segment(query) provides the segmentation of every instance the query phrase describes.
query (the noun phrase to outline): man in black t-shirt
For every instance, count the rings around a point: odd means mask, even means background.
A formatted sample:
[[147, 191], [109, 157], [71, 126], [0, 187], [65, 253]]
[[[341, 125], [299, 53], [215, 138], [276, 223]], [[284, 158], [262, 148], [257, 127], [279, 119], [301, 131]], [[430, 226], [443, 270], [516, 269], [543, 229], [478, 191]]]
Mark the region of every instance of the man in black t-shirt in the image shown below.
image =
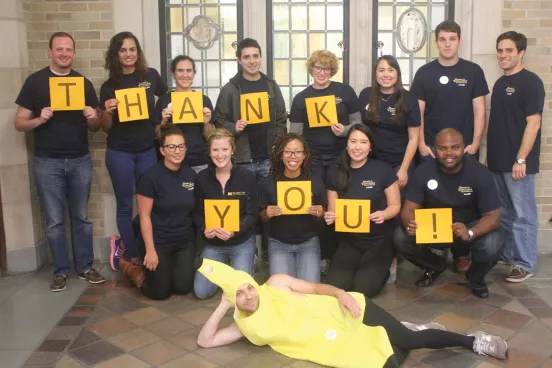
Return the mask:
[[[395, 232], [395, 242], [398, 252], [402, 253], [406, 259], [425, 270], [424, 274], [415, 284], [420, 287], [429, 287], [446, 268], [446, 259], [433, 252], [430, 248], [465, 248], [472, 252], [472, 263], [466, 274], [474, 295], [483, 298], [490, 296], [485, 281], [486, 274], [492, 269], [499, 259], [503, 246], [498, 229], [500, 225], [500, 203], [496, 193], [494, 182], [490, 173], [484, 166], [475, 160], [464, 158], [464, 140], [461, 133], [451, 128], [446, 128], [436, 135], [436, 160], [428, 161], [419, 166], [410, 180], [404, 205], [401, 214], [402, 227], [398, 227]], [[415, 238], [417, 226], [415, 219], [415, 210], [422, 208], [452, 208], [454, 242], [446, 244], [416, 244]]]
[[[88, 130], [97, 131], [100, 127], [97, 113], [98, 101], [93, 85], [88, 79], [84, 78], [84, 101], [85, 106], [83, 110], [53, 111], [50, 92], [50, 78], [81, 77], [83, 76], [70, 68], [76, 56], [73, 37], [66, 32], [57, 32], [52, 35], [49, 41], [48, 55], [52, 62], [49, 66], [30, 75], [25, 82], [16, 100], [18, 109], [14, 124], [17, 131], [33, 132], [35, 144], [33, 164], [35, 180], [38, 194], [42, 201], [46, 224], [46, 234], [52, 256], [54, 274], [50, 288], [53, 292], [66, 289], [67, 278], [71, 270], [65, 228], [65, 207], [67, 198], [69, 207], [75, 267], [80, 278], [95, 284], [106, 281], [92, 266], [94, 258], [93, 251], [93, 226], [88, 217], [88, 203], [91, 188], [93, 167], [88, 145]], [[72, 97], [67, 90], [67, 96]]]
[[499, 66], [504, 70], [504, 75], [497, 80], [493, 89], [488, 134], [487, 162], [495, 180], [501, 203], [501, 224], [505, 245], [502, 259], [513, 267], [505, 280], [511, 282], [523, 282], [534, 274], [537, 261], [537, 244], [538, 218], [535, 191], [535, 177], [539, 170], [539, 160], [541, 140], [541, 124], [545, 93], [542, 80], [535, 74], [523, 68], [522, 59], [527, 49], [527, 38], [522, 34], [510, 30], [497, 38], [497, 57]]
[[[437, 26], [435, 32], [436, 39], [435, 44], [439, 51], [439, 58], [423, 66], [418, 70], [412, 83], [411, 91], [419, 100], [422, 119], [422, 133], [419, 140], [419, 150], [422, 160], [434, 158], [435, 135], [444, 128], [454, 128], [463, 134], [466, 147], [464, 153], [477, 156], [485, 126], [485, 97], [489, 92], [484, 73], [480, 66], [472, 62], [459, 58], [458, 51], [461, 44], [461, 30], [459, 25], [453, 21], [447, 20]], [[467, 271], [469, 264], [468, 254], [465, 249], [457, 249], [452, 251], [456, 262], [457, 271], [462, 273]]]

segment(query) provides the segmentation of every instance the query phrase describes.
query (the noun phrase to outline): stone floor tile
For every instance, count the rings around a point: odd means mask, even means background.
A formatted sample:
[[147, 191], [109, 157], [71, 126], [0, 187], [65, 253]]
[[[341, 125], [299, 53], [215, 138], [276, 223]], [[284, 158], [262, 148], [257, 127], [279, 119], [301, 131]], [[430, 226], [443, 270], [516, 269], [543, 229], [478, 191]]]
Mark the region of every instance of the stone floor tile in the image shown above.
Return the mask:
[[484, 321], [492, 324], [497, 325], [516, 331], [518, 331], [532, 320], [532, 318], [522, 314], [505, 310], [497, 310], [485, 318]]
[[382, 308], [388, 311], [394, 310], [405, 306], [412, 302], [412, 300], [405, 299], [397, 297], [395, 293], [389, 293], [377, 297], [373, 299], [374, 303], [375, 303]]
[[450, 310], [450, 312], [463, 316], [476, 319], [480, 319], [485, 317], [493, 312], [497, 310], [497, 308], [492, 306], [481, 303], [473, 303], [469, 297], [468, 299], [464, 300], [459, 303], [455, 304]]
[[178, 299], [173, 299], [163, 303], [156, 304], [154, 307], [162, 312], [170, 315], [174, 315], [190, 311], [199, 307], [192, 300], [188, 299], [180, 298], [176, 298]]
[[438, 295], [430, 294], [415, 301], [404, 307], [397, 309], [396, 312], [423, 320], [427, 320], [435, 317], [444, 311], [450, 309], [457, 300], [456, 298], [446, 295]]
[[532, 318], [534, 318], [534, 315], [530, 312], [528, 308], [522, 304], [520, 302], [518, 299], [515, 299], [510, 302], [502, 307], [501, 309], [522, 314]]
[[237, 359], [230, 363], [225, 365], [225, 367], [230, 368], [256, 368], [260, 367], [267, 368], [282, 368], [287, 362], [288, 364], [292, 361], [289, 360], [284, 362], [280, 360], [275, 356], [271, 354], [265, 354], [262, 353], [258, 354], [254, 354], [248, 355], [242, 358]]
[[167, 341], [163, 340], [152, 344], [145, 347], [140, 348], [132, 352], [133, 355], [138, 358], [153, 366], [158, 366], [162, 364], [172, 360], [186, 354], [185, 350]]
[[391, 285], [384, 290], [384, 294], [392, 294], [399, 298], [411, 300], [417, 299], [427, 295], [428, 291], [423, 288], [417, 288], [413, 286]]
[[499, 294], [490, 294], [488, 298], [483, 299], [472, 295], [468, 297], [465, 301], [472, 303], [479, 304], [483, 304], [495, 307], [499, 309], [514, 299], [512, 297]]
[[520, 284], [504, 283], [504, 287], [512, 296], [520, 298], [530, 298], [528, 297], [535, 298], [539, 296], [532, 291], [527, 288], [527, 286]]
[[438, 288], [435, 292], [435, 294], [440, 295], [446, 295], [460, 299], [462, 299], [473, 294], [468, 284], [462, 283], [464, 284], [453, 283], [451, 284], [446, 284]]
[[95, 309], [95, 307], [87, 306], [74, 306], [67, 312], [66, 316], [77, 317], [90, 317], [93, 313]]
[[212, 315], [213, 311], [211, 308], [201, 307], [196, 309], [183, 313], [177, 315], [177, 317], [183, 320], [188, 323], [198, 326], [203, 325], [210, 316]]
[[550, 307], [550, 306], [547, 302], [540, 298], [518, 298], [519, 302], [525, 306], [529, 308], [541, 308]]
[[529, 308], [529, 310], [535, 317], [540, 318], [552, 318], [552, 307], [546, 306], [548, 307], [538, 308]]
[[143, 346], [145, 346], [158, 341], [162, 338], [148, 331], [141, 329], [136, 329], [115, 337], [109, 340], [111, 343], [128, 352], [132, 351]]
[[552, 359], [548, 359], [541, 363], [542, 364], [538, 367], [541, 368], [552, 368]]
[[172, 342], [179, 346], [180, 346], [189, 351], [193, 351], [198, 349], [199, 347], [197, 344], [197, 339], [200, 329], [201, 328], [194, 328], [187, 330], [177, 334], [171, 337], [170, 340]]
[[79, 298], [75, 304], [75, 305], [88, 306], [95, 306], [99, 304], [102, 300], [104, 296], [98, 295], [84, 295]]
[[490, 294], [497, 294], [509, 297], [511, 297], [511, 295], [500, 283], [494, 282], [488, 284], [488, 289]]
[[112, 359], [124, 353], [121, 349], [103, 340], [84, 346], [74, 350], [70, 350], [69, 353], [70, 356], [88, 365], [93, 365], [101, 363]]
[[116, 317], [118, 315], [104, 308], [101, 305], [96, 307], [94, 313], [86, 320], [85, 325], [90, 325], [98, 323], [110, 318]]
[[432, 368], [432, 366], [426, 364], [421, 362], [416, 361], [409, 359], [407, 359], [401, 366], [401, 368]]
[[106, 338], [112, 337], [118, 335], [136, 328], [136, 325], [130, 322], [119, 316], [117, 316], [89, 326], [87, 328], [91, 331], [100, 336]]
[[78, 336], [77, 336], [73, 342], [69, 347], [69, 350], [73, 350], [84, 346], [98, 341], [102, 339], [92, 332], [86, 329], [82, 329]]
[[440, 323], [447, 327], [448, 330], [454, 332], [462, 333], [469, 329], [476, 323], [475, 319], [455, 314], [456, 313], [445, 312], [438, 316], [432, 321]]
[[81, 363], [67, 355], [65, 355], [59, 360], [55, 366], [55, 368], [85, 368], [85, 366], [81, 364]]
[[123, 317], [129, 321], [139, 326], [147, 325], [165, 318], [169, 316], [168, 315], [152, 307], [149, 307], [141, 309], [135, 311], [124, 314]]
[[552, 352], [552, 341], [535, 337], [526, 333], [522, 332], [515, 335], [515, 336], [508, 340], [508, 346], [512, 348], [516, 348], [525, 352], [531, 353], [536, 355], [540, 355], [544, 357], [549, 357]]
[[63, 326], [61, 327], [54, 327], [46, 337], [47, 339], [51, 339], [72, 340], [78, 336], [83, 327], [79, 326]]
[[545, 325], [542, 320], [535, 319], [526, 326], [522, 331], [523, 332], [538, 338], [542, 339], [551, 340], [552, 345], [552, 330]]
[[304, 361], [295, 361], [295, 362], [285, 367], [296, 368], [319, 368], [324, 366], [312, 362]]
[[224, 366], [238, 359], [242, 358], [255, 352], [255, 348], [260, 348], [253, 345], [247, 341], [241, 340], [237, 342], [230, 345], [206, 349], [200, 348], [194, 352], [199, 355], [208, 360], [216, 364], [222, 365]]
[[71, 340], [49, 339], [45, 339], [41, 344], [36, 350], [38, 352], [63, 352], [67, 346], [71, 343]]
[[106, 297], [102, 303], [102, 307], [108, 310], [117, 314], [122, 314], [138, 310], [146, 307], [146, 304], [142, 303], [135, 299], [121, 294], [117, 293], [119, 295], [113, 295]]
[[195, 326], [191, 324], [174, 317], [168, 317], [164, 319], [142, 327], [145, 329], [165, 339], [169, 339], [175, 335], [183, 331], [188, 330]]
[[487, 362], [483, 362], [478, 365], [476, 365], [476, 368], [500, 368], [500, 366]]
[[87, 319], [87, 317], [76, 317], [68, 316], [63, 318], [58, 322], [58, 326], [83, 326]]
[[477, 331], [481, 331], [485, 332], [489, 334], [500, 336], [507, 340], [511, 337], [517, 333], [515, 331], [499, 326], [483, 322], [480, 321], [465, 332], [467, 334], [473, 333]]
[[522, 351], [516, 348], [509, 348], [508, 353], [508, 360], [500, 360], [490, 357], [486, 360], [491, 363], [497, 365], [505, 367], [518, 368], [530, 368], [537, 367], [544, 359], [540, 356], [536, 355]]
[[59, 359], [61, 354], [57, 352], [34, 352], [28, 359], [23, 366], [24, 368], [31, 367], [54, 367]]
[[95, 368], [121, 368], [125, 367], [134, 368], [148, 368], [151, 366], [146, 363], [131, 355], [122, 355], [112, 359], [95, 366]]
[[215, 368], [219, 366], [199, 356], [192, 353], [190, 353], [181, 357], [166, 363], [160, 366], [160, 368], [180, 368], [184, 367], [203, 368]]

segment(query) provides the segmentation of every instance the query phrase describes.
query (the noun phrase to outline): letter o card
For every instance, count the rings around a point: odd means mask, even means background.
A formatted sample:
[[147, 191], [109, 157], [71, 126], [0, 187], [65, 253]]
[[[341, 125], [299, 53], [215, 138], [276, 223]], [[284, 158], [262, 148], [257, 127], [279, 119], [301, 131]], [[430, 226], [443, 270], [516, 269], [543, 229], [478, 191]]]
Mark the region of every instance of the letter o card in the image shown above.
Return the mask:
[[240, 231], [240, 205], [239, 200], [216, 200], [204, 199], [205, 221], [205, 229], [221, 228], [227, 231], [234, 232]]
[[415, 209], [415, 220], [417, 224], [416, 237], [416, 243], [419, 244], [444, 243], [453, 243], [452, 216], [452, 208], [440, 208], [438, 209]]
[[146, 89], [142, 87], [135, 88], [131, 88], [118, 90], [115, 91], [115, 96], [119, 103], [117, 109], [120, 122], [125, 122], [148, 119], [149, 115], [146, 93]]
[[192, 92], [171, 92], [171, 101], [173, 109], [172, 122], [176, 124], [185, 123], [204, 123], [203, 110], [203, 93], [194, 91]]
[[346, 199], [337, 199], [335, 207], [336, 214], [335, 227], [335, 232], [364, 233], [370, 233], [370, 200]]
[[322, 127], [326, 127], [338, 122], [336, 102], [334, 95], [320, 97], [308, 98], [305, 99], [306, 106], [309, 125], [311, 128]]
[[277, 181], [277, 205], [283, 209], [282, 215], [289, 215], [308, 214], [307, 210], [312, 204], [311, 181]]
[[240, 111], [241, 119], [246, 121], [250, 124], [255, 124], [268, 122], [270, 121], [269, 100], [269, 96], [267, 92], [261, 92], [257, 93], [253, 93], [245, 94], [240, 95]]
[[53, 111], [84, 110], [85, 104], [84, 77], [49, 77], [50, 105]]

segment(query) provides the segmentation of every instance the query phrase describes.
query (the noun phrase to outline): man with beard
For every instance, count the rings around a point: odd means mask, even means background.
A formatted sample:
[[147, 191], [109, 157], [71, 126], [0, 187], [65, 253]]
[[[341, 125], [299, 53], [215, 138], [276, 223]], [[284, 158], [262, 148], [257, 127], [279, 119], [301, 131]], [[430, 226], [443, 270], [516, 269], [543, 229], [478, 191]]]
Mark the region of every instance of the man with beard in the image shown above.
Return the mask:
[[[415, 284], [420, 287], [429, 287], [446, 268], [446, 259], [432, 250], [441, 250], [449, 247], [454, 248], [467, 247], [472, 253], [472, 263], [466, 274], [474, 295], [485, 299], [489, 294], [484, 277], [496, 264], [502, 252], [503, 245], [498, 230], [500, 223], [500, 204], [492, 177], [487, 168], [475, 160], [464, 158], [464, 139], [461, 133], [454, 129], [448, 128], [436, 134], [436, 160], [423, 163], [414, 173], [409, 185], [404, 205], [401, 214], [402, 227], [397, 228], [395, 235], [395, 244], [398, 251], [408, 260], [424, 270], [424, 274]], [[417, 224], [415, 220], [415, 210], [422, 208], [452, 208], [454, 242], [447, 244], [416, 244], [415, 239]]]

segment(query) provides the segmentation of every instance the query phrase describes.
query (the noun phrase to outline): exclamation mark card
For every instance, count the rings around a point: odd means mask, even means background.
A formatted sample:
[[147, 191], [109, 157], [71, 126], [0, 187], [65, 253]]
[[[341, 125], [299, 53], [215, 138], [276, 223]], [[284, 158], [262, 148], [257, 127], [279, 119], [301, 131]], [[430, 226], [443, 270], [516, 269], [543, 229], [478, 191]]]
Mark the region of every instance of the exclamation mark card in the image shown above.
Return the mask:
[[415, 221], [417, 222], [416, 239], [416, 244], [447, 243], [453, 243], [452, 216], [452, 208], [440, 208], [438, 209], [419, 209], [415, 210]]

